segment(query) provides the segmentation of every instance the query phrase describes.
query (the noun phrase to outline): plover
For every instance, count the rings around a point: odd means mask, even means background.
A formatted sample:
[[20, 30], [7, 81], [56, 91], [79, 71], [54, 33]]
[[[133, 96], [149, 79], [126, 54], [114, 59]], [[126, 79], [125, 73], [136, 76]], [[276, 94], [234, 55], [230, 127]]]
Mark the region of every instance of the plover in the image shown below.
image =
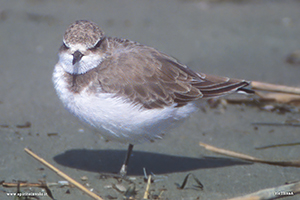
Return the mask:
[[249, 81], [216, 76], [193, 71], [173, 58], [153, 48], [125, 39], [114, 38], [105, 36], [103, 31], [93, 22], [85, 20], [79, 20], [69, 26], [64, 35], [62, 45], [59, 50], [59, 60], [54, 69], [53, 76], [53, 82], [57, 93], [65, 108], [80, 119], [95, 128], [104, 138], [129, 144], [128, 151], [123, 165], [120, 171], [120, 175], [126, 175], [128, 162], [133, 146], [137, 144], [163, 138], [165, 131], [170, 129], [177, 122], [187, 117], [198, 108], [193, 102], [200, 99], [213, 98], [229, 94], [238, 91], [249, 92], [245, 87], [249, 85]]

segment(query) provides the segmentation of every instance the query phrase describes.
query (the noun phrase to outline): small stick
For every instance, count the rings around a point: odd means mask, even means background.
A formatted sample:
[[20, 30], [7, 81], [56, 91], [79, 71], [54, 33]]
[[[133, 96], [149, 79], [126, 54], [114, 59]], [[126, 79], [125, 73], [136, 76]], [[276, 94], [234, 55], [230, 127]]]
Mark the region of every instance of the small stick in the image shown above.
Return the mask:
[[146, 191], [145, 191], [143, 199], [148, 199], [149, 195], [149, 191], [151, 182], [151, 175], [149, 175], [147, 184]]
[[267, 83], [260, 82], [256, 81], [252, 81], [251, 83], [252, 89], [262, 90], [266, 91], [277, 92], [285, 93], [298, 94], [299, 96], [300, 92], [300, 88], [295, 87], [291, 87], [282, 85], [278, 85]]
[[[4, 187], [19, 187], [17, 186], [22, 187], [44, 187], [44, 186], [42, 182], [38, 183], [19, 182], [19, 183], [6, 182], [2, 181], [4, 182], [0, 182], [0, 186], [1, 185]], [[53, 182], [47, 183], [45, 184], [49, 187], [54, 186], [68, 186], [72, 187], [74, 186], [67, 181], [57, 181], [59, 182]]]
[[199, 145], [204, 147], [208, 150], [221, 154], [249, 161], [254, 162], [267, 164], [271, 165], [284, 166], [296, 167], [300, 167], [300, 160], [284, 161], [275, 161], [265, 160], [257, 158], [247, 155], [224, 149], [219, 148], [203, 143], [200, 142]]
[[264, 92], [260, 92], [256, 91], [255, 94], [261, 98], [262, 100], [269, 101], [275, 101], [279, 103], [295, 103], [300, 101], [300, 96], [299, 94], [295, 94], [274, 92], [270, 92], [268, 93]]
[[200, 142], [199, 145], [204, 147], [208, 150], [221, 154], [229, 156], [238, 158], [254, 162], [256, 160], [258, 160], [254, 157], [243, 154], [228, 150], [215, 147], [204, 143]]
[[292, 146], [296, 146], [300, 145], [300, 142], [296, 142], [298, 143], [289, 143], [279, 144], [269, 145], [261, 147], [257, 147], [254, 149], [259, 150], [271, 148], [280, 147]]
[[74, 185], [81, 190], [86, 193], [93, 198], [97, 200], [104, 200], [101, 197], [94, 193], [90, 191], [85, 187], [84, 186], [73, 179], [49, 163], [35, 154], [30, 150], [28, 148], [24, 148], [25, 152], [27, 153], [46, 166], [63, 178], [68, 181], [72, 183]]
[[4, 187], [17, 187], [18, 185], [19, 184], [19, 187], [41, 187], [43, 186], [42, 183], [10, 183], [3, 182], [2, 185]]

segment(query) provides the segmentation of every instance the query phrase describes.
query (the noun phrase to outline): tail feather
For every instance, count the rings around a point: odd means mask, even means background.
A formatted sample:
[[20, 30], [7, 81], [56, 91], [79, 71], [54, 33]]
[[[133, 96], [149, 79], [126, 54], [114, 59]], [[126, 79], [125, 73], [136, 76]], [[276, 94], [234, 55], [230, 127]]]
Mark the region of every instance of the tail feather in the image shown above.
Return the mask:
[[199, 78], [200, 76], [202, 81], [199, 81], [192, 84], [195, 88], [199, 89], [203, 95], [202, 98], [208, 98], [217, 97], [229, 94], [235, 92], [240, 92], [249, 94], [253, 94], [255, 92], [251, 90], [246, 88], [250, 83], [251, 82], [243, 80], [237, 79], [231, 79], [226, 77], [212, 76], [214, 75], [199, 74]]

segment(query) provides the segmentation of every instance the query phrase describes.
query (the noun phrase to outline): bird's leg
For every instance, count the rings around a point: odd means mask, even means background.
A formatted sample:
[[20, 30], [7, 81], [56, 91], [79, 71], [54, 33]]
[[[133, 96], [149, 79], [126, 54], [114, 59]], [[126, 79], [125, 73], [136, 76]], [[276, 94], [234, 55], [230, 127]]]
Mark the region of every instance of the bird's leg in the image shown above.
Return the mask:
[[130, 144], [129, 144], [126, 156], [123, 164], [121, 168], [120, 172], [119, 172], [122, 177], [126, 176], [127, 172], [127, 168], [130, 156], [131, 156], [132, 150], [134, 145]]

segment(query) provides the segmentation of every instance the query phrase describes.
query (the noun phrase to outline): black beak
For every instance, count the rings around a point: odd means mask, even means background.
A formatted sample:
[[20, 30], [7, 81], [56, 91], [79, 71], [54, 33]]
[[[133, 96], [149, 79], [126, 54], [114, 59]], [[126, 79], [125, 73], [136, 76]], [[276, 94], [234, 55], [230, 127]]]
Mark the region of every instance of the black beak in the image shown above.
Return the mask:
[[83, 54], [78, 50], [76, 51], [75, 51], [73, 55], [73, 59], [72, 64], [74, 65], [78, 62], [80, 61], [83, 56]]

